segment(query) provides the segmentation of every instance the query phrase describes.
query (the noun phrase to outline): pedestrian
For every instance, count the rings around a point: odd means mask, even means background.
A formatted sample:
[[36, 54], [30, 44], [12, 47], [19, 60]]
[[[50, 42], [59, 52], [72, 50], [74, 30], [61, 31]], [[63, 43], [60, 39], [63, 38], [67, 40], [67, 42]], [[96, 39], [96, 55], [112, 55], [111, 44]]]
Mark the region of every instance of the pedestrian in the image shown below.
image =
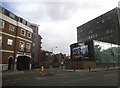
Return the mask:
[[75, 72], [75, 67], [76, 69], [75, 65], [75, 63], [73, 67], [73, 68]]
[[91, 71], [91, 67], [89, 65], [89, 71]]
[[61, 63], [61, 69], [63, 69], [63, 60]]

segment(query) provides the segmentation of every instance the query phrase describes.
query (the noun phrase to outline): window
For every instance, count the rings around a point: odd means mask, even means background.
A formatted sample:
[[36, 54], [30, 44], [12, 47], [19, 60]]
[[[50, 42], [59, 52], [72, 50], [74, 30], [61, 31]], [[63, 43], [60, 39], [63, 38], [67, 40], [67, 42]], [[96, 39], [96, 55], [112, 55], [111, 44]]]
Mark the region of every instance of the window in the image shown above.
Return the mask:
[[111, 17], [108, 17], [108, 19], [111, 19]]
[[26, 52], [30, 52], [31, 48], [31, 44], [29, 43], [27, 43], [26, 46]]
[[83, 32], [82, 28], [80, 31], [81, 32]]
[[33, 35], [29, 32], [27, 32], [27, 37], [30, 38], [31, 38], [31, 35]]
[[15, 19], [15, 15], [12, 13], [10, 13], [10, 17], [14, 19]]
[[98, 34], [95, 34], [94, 37], [97, 38], [98, 36]]
[[92, 33], [92, 30], [90, 30], [90, 33]]
[[22, 22], [22, 18], [19, 18], [19, 22], [23, 23]]
[[111, 35], [110, 37], [112, 38], [114, 36]]
[[0, 8], [0, 13], [2, 13], [2, 9], [3, 10], [1, 6]]
[[14, 32], [15, 28], [13, 25], [9, 25], [9, 30]]
[[13, 45], [13, 40], [12, 39], [8, 39], [7, 44], [9, 45]]
[[103, 23], [106, 21], [103, 19], [102, 22]]
[[26, 46], [27, 49], [31, 49], [31, 44], [29, 43], [27, 43]]
[[88, 36], [88, 39], [90, 39], [90, 36]]
[[98, 27], [97, 25], [97, 29], [100, 29], [99, 25]]
[[21, 29], [21, 35], [25, 36], [26, 32], [24, 29]]
[[35, 47], [35, 43], [33, 43], [33, 47]]
[[29, 28], [31, 24], [28, 22], [27, 21], [27, 25]]
[[20, 45], [19, 46], [20, 50], [24, 51], [24, 49], [25, 43], [22, 41], [20, 41]]
[[22, 23], [25, 24], [26, 24], [26, 22], [23, 18], [22, 20]]
[[0, 34], [0, 47], [2, 43], [2, 34]]
[[4, 28], [4, 21], [0, 19], [0, 28]]
[[106, 30], [106, 33], [112, 33], [112, 30]]
[[97, 25], [99, 22], [100, 21], [97, 21]]

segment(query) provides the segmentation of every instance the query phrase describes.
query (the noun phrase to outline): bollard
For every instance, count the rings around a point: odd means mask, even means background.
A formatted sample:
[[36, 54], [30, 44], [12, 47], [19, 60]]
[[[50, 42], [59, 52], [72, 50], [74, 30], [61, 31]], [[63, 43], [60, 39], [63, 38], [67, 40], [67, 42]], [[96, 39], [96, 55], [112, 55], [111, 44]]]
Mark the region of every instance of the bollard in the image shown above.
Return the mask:
[[44, 71], [44, 66], [41, 66], [41, 70], [43, 74]]

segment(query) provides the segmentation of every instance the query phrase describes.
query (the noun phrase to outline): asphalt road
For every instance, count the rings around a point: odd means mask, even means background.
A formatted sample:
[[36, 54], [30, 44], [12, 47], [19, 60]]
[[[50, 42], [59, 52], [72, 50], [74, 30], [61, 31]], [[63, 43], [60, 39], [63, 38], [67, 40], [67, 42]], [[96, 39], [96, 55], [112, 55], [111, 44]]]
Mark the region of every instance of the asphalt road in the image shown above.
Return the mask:
[[3, 76], [2, 81], [2, 85], [5, 86], [118, 86], [118, 70], [110, 70], [108, 71], [104, 71], [92, 72], [86, 71], [88, 72], [59, 72], [54, 75], [48, 76], [39, 75], [41, 74], [37, 72], [31, 73], [27, 73], [27, 72], [23, 74], [19, 74]]

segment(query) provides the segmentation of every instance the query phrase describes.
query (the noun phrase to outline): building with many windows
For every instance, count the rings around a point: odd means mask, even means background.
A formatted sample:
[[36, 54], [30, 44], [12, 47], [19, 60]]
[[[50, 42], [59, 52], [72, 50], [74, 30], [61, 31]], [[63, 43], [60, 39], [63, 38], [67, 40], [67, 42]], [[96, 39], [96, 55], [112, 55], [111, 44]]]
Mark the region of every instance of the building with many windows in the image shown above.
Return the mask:
[[[98, 63], [101, 64], [106, 64], [104, 65], [113, 64], [115, 62], [119, 62], [120, 58], [119, 59], [119, 51], [120, 39], [119, 34], [120, 36], [120, 8], [117, 7], [100, 16], [95, 18], [96, 19], [91, 20], [88, 22], [82, 25], [77, 27], [77, 43], [71, 44], [70, 47], [71, 57], [71, 61], [72, 59], [77, 68], [93, 68], [97, 66], [96, 64]], [[112, 57], [114, 56], [118, 58], [116, 58]], [[114, 55], [111, 54], [114, 53]], [[116, 52], [117, 50], [118, 52]]]
[[0, 48], [1, 46], [0, 52], [2, 56], [1, 59], [2, 57], [2, 70], [13, 69], [15, 68], [16, 69], [20, 70], [29, 69], [30, 67], [31, 49], [32, 47], [32, 40], [33, 30], [30, 26], [30, 23], [24, 19], [20, 17], [17, 16], [11, 12], [2, 7], [0, 7]]
[[94, 19], [78, 27], [77, 28], [77, 42], [85, 42], [85, 41], [94, 39], [97, 40], [111, 43], [116, 44], [120, 44], [120, 41], [117, 40], [120, 39], [118, 35], [120, 35], [120, 29], [119, 25], [120, 21], [120, 9], [118, 8], [114, 8], [114, 9]]

